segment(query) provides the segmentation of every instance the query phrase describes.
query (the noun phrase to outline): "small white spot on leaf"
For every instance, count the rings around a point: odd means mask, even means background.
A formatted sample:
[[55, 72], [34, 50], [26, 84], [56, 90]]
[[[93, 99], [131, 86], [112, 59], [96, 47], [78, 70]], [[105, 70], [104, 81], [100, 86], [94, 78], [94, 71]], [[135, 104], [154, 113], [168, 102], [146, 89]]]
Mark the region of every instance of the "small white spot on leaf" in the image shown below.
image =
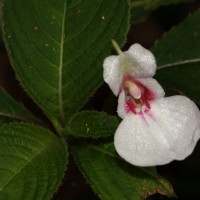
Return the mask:
[[35, 26], [34, 29], [36, 31], [39, 29], [38, 26]]
[[105, 16], [102, 16], [101, 19], [104, 20], [106, 19]]

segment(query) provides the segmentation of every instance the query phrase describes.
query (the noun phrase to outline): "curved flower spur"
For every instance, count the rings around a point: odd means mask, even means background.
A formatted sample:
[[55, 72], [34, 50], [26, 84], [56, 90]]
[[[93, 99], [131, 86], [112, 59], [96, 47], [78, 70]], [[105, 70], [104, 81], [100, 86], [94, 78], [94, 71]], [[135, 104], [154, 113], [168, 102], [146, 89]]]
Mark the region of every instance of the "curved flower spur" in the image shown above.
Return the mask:
[[137, 44], [133, 44], [127, 52], [122, 52], [114, 40], [112, 40], [113, 45], [118, 53], [118, 56], [110, 56], [105, 59], [103, 65], [104, 71], [103, 76], [105, 81], [109, 86], [115, 95], [119, 96], [117, 112], [119, 116], [123, 119], [116, 131], [114, 138], [114, 143], [116, 150], [120, 156], [133, 165], [142, 166], [151, 166], [167, 164], [173, 160], [180, 160], [184, 159], [191, 154], [200, 136], [200, 113], [195, 103], [186, 97], [177, 95], [169, 97], [164, 97], [165, 94], [163, 89], [160, 85], [152, 76], [154, 76], [156, 69], [156, 63], [154, 55], [148, 50]]

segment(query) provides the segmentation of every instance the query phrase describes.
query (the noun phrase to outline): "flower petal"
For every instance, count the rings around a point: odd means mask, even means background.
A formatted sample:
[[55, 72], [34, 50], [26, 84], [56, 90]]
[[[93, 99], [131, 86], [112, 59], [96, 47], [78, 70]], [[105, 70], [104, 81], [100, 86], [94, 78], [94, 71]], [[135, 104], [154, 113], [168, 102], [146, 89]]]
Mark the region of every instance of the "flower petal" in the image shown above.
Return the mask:
[[125, 118], [127, 114], [125, 106], [126, 102], [125, 101], [125, 93], [123, 89], [119, 96], [118, 100], [118, 104], [117, 111], [119, 117], [123, 119], [124, 118]]
[[128, 56], [132, 63], [132, 66], [134, 66], [134, 68], [133, 72], [135, 77], [145, 77], [154, 76], [156, 71], [156, 61], [154, 55], [148, 50], [143, 47], [139, 44], [135, 43], [125, 52], [124, 53]]
[[[155, 79], [151, 78], [139, 78], [135, 80], [136, 83], [144, 86], [149, 92], [150, 93], [154, 96], [152, 100], [158, 99], [159, 98], [163, 98], [165, 94], [163, 88], [161, 86]], [[118, 105], [117, 112], [120, 118], [121, 116], [122, 120], [127, 115], [126, 108], [125, 96], [125, 92], [122, 90], [119, 96], [118, 101]]]
[[154, 99], [163, 98], [165, 95], [165, 93], [161, 85], [153, 78], [137, 78], [136, 81], [137, 82], [143, 85], [144, 86], [150, 91], [154, 94]]
[[114, 141], [115, 147], [120, 156], [132, 164], [140, 166], [151, 166], [167, 164], [173, 160], [182, 160], [192, 153], [197, 141], [200, 137], [200, 113], [196, 105], [192, 101], [185, 97], [181, 96], [171, 96], [173, 97], [161, 98], [151, 103], [151, 113], [147, 113], [143, 115], [136, 115], [129, 113], [120, 124], [115, 134]]
[[123, 76], [123, 74], [120, 74], [120, 57], [118, 56], [109, 56], [104, 60], [103, 67], [104, 68], [103, 75], [104, 81], [108, 84], [112, 91], [116, 96], [119, 94], [120, 88], [122, 82]]
[[127, 75], [128, 74], [135, 78], [140, 77], [145, 77], [154, 76], [156, 69], [156, 63], [154, 55], [148, 50], [138, 44], [133, 44], [129, 49], [129, 50], [117, 56], [110, 56], [105, 59], [103, 65], [104, 70], [103, 72], [103, 76], [105, 81], [109, 86], [113, 92], [116, 96], [119, 94], [121, 85], [123, 80], [123, 77]]

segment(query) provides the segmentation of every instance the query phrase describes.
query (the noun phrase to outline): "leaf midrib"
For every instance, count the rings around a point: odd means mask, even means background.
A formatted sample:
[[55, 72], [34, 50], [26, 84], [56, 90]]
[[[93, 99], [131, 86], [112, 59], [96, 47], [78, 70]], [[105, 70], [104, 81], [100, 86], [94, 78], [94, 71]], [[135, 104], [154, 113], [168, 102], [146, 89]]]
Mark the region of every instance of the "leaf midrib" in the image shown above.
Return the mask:
[[191, 59], [182, 61], [173, 62], [168, 64], [165, 64], [158, 66], [157, 70], [160, 70], [166, 68], [178, 66], [191, 63], [191, 64], [194, 63], [200, 62], [200, 58], [193, 58], [195, 59]]
[[5, 112], [0, 112], [0, 117], [3, 117], [8, 118], [12, 120], [18, 120], [28, 123], [32, 123], [39, 126], [46, 128], [48, 128], [46, 124], [42, 121], [39, 119], [31, 117], [29, 117], [17, 114], [17, 113], [10, 114]]
[[62, 23], [61, 32], [60, 50], [59, 67], [59, 71], [58, 88], [58, 101], [59, 115], [61, 123], [64, 127], [65, 119], [65, 117], [63, 104], [63, 95], [62, 91], [63, 85], [62, 75], [63, 69], [63, 64], [64, 48], [65, 31], [65, 24], [66, 14], [66, 10], [67, 4], [65, 0], [64, 4], [63, 13]]

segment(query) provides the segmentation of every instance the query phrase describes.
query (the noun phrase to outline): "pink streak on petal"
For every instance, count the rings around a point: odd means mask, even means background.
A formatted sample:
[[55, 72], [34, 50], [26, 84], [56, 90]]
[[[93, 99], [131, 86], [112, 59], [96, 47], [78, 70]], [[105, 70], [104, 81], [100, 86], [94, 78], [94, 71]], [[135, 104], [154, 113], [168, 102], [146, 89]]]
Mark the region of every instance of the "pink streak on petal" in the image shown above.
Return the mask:
[[143, 112], [141, 111], [138, 113], [144, 122], [149, 126], [149, 124], [146, 119]]
[[144, 111], [152, 120], [156, 121], [155, 117], [153, 115], [150, 110], [146, 110]]
[[[138, 93], [141, 97], [139, 98], [142, 104], [142, 107], [146, 109], [140, 112], [144, 112], [147, 110], [146, 114], [150, 117], [155, 120], [155, 119], [150, 112], [151, 106], [150, 107], [150, 102], [156, 98], [156, 93], [148, 88], [148, 84], [147, 86], [142, 84], [141, 82], [136, 79], [134, 79], [134, 77], [128, 74], [127, 73], [124, 77], [123, 83], [122, 83], [120, 91], [125, 90], [124, 86], [124, 82], [128, 81], [132, 82], [137, 85], [138, 89], [140, 90], [140, 94]], [[127, 113], [131, 112], [134, 114], [139, 114], [137, 110], [138, 106], [134, 100], [135, 99], [130, 98], [129, 99], [125, 101], [125, 112]], [[135, 98], [135, 95], [137, 96], [137, 94], [133, 94], [129, 91], [131, 96]], [[143, 115], [143, 119], [144, 118], [146, 122], [146, 120]], [[135, 92], [137, 93], [137, 91], [133, 91]]]
[[135, 114], [137, 114], [136, 111], [137, 106], [136, 106], [135, 102], [131, 99], [130, 99], [126, 101], [125, 104], [125, 109], [126, 113], [129, 113], [130, 111]]

